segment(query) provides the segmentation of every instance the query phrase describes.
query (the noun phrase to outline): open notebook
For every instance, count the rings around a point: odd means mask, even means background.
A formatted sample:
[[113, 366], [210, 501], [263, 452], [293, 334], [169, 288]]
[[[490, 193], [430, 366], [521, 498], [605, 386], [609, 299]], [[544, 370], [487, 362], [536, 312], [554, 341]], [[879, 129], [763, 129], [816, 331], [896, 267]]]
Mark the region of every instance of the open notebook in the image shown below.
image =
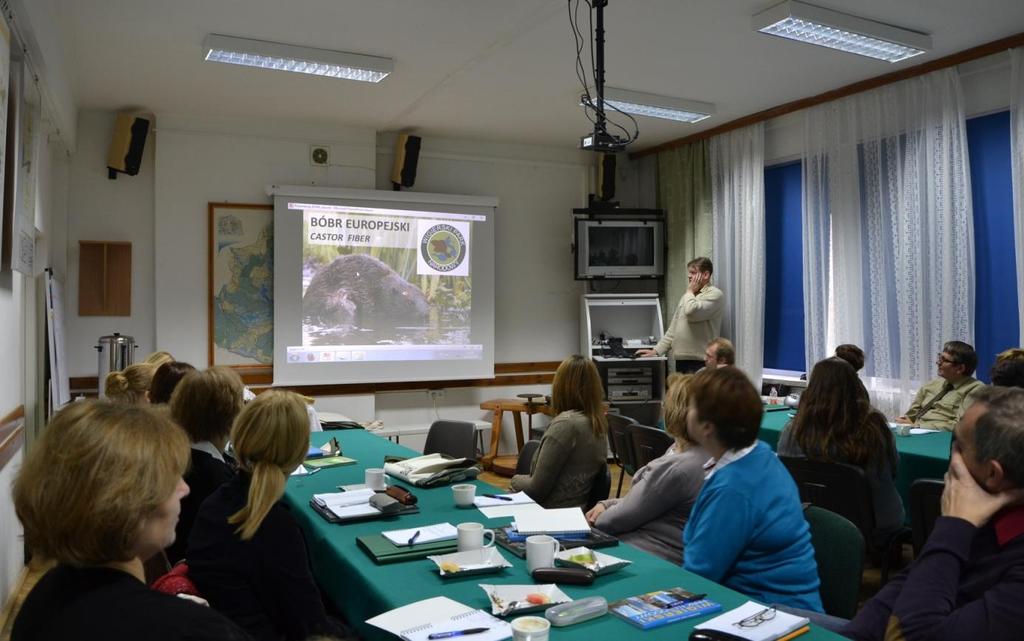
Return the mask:
[[478, 628], [487, 628], [486, 632], [475, 634], [467, 638], [473, 641], [499, 641], [510, 638], [512, 634], [510, 624], [497, 618], [486, 612], [469, 607], [446, 597], [435, 597], [403, 606], [369, 619], [366, 623], [395, 634], [406, 641], [426, 641], [430, 634]]

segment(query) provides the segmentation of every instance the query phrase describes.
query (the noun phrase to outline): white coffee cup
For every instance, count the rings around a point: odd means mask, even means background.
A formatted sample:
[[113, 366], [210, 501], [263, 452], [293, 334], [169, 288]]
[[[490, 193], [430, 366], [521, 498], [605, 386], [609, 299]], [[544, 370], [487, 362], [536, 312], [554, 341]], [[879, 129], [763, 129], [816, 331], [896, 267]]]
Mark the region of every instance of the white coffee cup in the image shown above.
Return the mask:
[[[473, 522], [462, 523], [457, 526], [457, 548], [459, 552], [471, 551], [493, 546], [495, 536], [493, 530], [484, 528], [482, 524]], [[484, 543], [484, 534], [489, 534], [490, 538], [486, 545]]]
[[533, 535], [526, 538], [526, 554], [528, 571], [532, 573], [536, 568], [546, 568], [555, 567], [554, 558], [559, 549], [559, 544], [556, 539], [548, 535]]
[[513, 620], [511, 623], [514, 641], [547, 641], [549, 637], [550, 623], [546, 618], [535, 616], [524, 616]]
[[457, 484], [452, 486], [452, 490], [456, 507], [472, 507], [474, 504], [476, 486], [471, 484]]
[[387, 487], [384, 470], [381, 468], [366, 468], [364, 475], [364, 482], [369, 488], [375, 491], [385, 491]]

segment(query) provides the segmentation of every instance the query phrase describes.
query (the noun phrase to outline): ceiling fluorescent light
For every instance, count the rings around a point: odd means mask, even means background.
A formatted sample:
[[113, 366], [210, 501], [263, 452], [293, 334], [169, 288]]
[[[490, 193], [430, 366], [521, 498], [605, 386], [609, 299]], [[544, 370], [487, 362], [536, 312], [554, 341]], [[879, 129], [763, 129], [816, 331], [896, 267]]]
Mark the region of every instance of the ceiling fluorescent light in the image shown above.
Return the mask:
[[378, 83], [393, 71], [393, 59], [387, 58], [291, 45], [250, 39], [211, 34], [204, 39], [203, 52], [204, 60], [247, 66]]
[[788, 0], [753, 16], [752, 22], [755, 30], [768, 34], [891, 62], [898, 62], [930, 50], [932, 46], [931, 37], [926, 34], [819, 7], [795, 0]]
[[[716, 112], [713, 104], [609, 87], [604, 88], [604, 102], [607, 107], [614, 108], [626, 113], [637, 115], [671, 120], [690, 123], [696, 123], [709, 117]], [[585, 95], [581, 100], [581, 104], [585, 104], [586, 99]], [[596, 100], [596, 94], [591, 93], [591, 98]]]

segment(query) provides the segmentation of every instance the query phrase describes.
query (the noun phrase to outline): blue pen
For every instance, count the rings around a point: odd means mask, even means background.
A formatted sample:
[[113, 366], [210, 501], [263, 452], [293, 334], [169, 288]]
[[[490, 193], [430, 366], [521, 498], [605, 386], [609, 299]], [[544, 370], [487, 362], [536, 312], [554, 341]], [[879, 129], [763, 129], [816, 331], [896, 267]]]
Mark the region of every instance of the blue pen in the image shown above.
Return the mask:
[[493, 499], [505, 501], [512, 501], [513, 499], [509, 497], [496, 494], [483, 494], [482, 496]]
[[416, 540], [420, 535], [420, 530], [417, 530], [409, 539], [407, 545], [412, 546]]
[[467, 635], [477, 634], [485, 632], [489, 630], [489, 628], [473, 628], [471, 629], [459, 630], [447, 632], [433, 633], [429, 634], [427, 638], [431, 640], [439, 639], [443, 639]]

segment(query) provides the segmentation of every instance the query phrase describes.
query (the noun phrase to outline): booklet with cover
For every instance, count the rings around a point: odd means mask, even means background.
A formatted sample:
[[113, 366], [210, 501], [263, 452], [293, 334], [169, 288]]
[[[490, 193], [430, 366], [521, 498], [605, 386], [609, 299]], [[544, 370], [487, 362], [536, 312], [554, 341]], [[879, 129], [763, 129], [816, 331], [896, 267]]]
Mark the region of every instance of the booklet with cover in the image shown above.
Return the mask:
[[[400, 607], [367, 620], [366, 623], [396, 635], [406, 641], [424, 641], [428, 639], [465, 638], [474, 641], [499, 641], [513, 637], [509, 622], [501, 620], [486, 612], [465, 605], [443, 596], [439, 596]], [[471, 634], [468, 630], [475, 630]]]
[[611, 613], [642, 629], [649, 629], [682, 620], [722, 611], [722, 604], [706, 599], [706, 595], [693, 593], [678, 587], [646, 593], [612, 602], [608, 606]]

